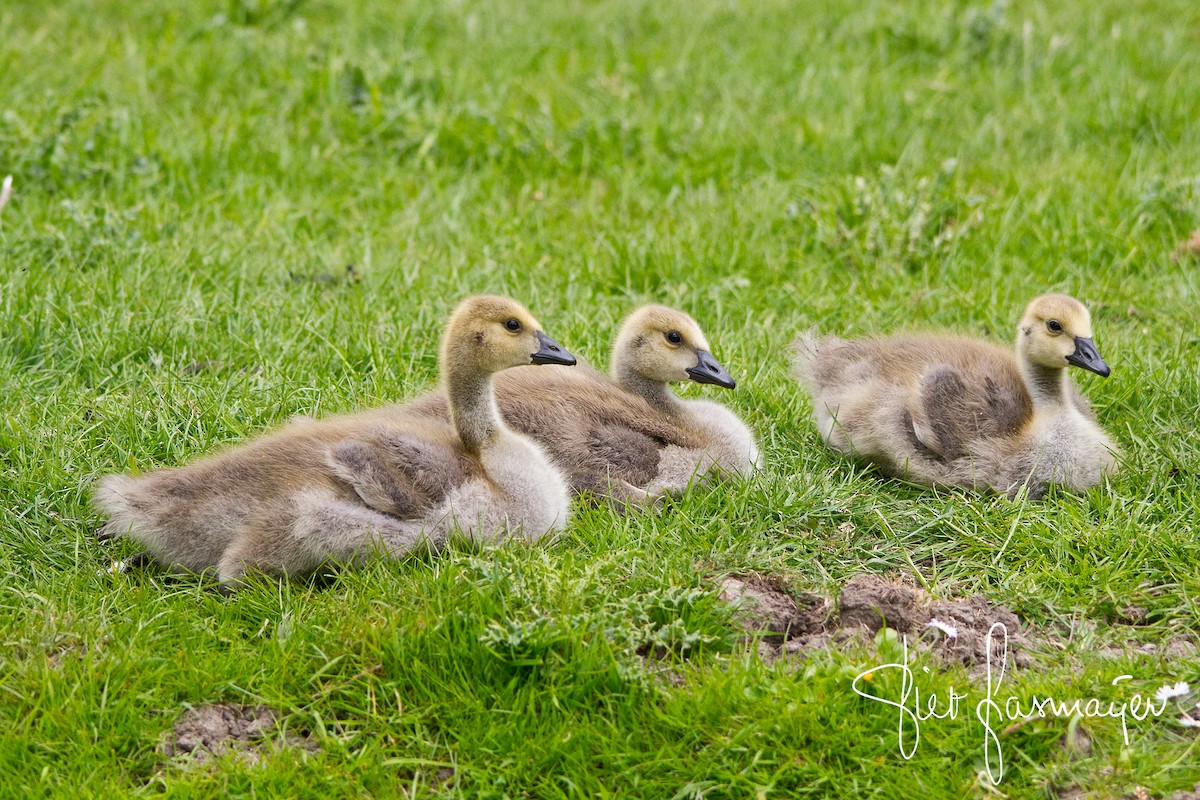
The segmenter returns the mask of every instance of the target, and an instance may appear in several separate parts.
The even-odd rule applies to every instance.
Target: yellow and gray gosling
[[[93,503],[110,516],[101,536],[130,536],[145,547],[151,560],[176,569],[198,571],[215,568],[223,588],[238,585],[247,568],[292,575],[309,572],[327,560],[357,562],[377,552],[399,558],[424,545],[440,546],[454,529],[476,540],[491,541],[513,532],[532,540],[565,527],[571,499],[565,479],[536,442],[505,425],[494,405],[493,374],[522,364],[575,364],[575,358],[543,333],[540,323],[516,300],[478,295],[462,302],[449,319],[441,350],[441,376],[451,412],[447,421],[432,420],[398,406],[289,425],[259,439],[180,468],[164,469],[142,476],[110,475],[98,481]]]
[[[1040,498],[1051,483],[1079,492],[1096,485],[1115,469],[1116,448],[1067,375],[1071,365],[1108,377],[1110,370],[1094,344],[1089,311],[1075,299],[1058,293],[1034,298],[1018,325],[1015,353],[989,343],[961,337],[918,334],[849,341],[835,337],[802,336],[795,345],[795,375],[811,394],[817,426],[825,443],[847,455],[877,465],[884,473],[921,484],[986,488],[1012,496],[1024,485],[1031,497]]]

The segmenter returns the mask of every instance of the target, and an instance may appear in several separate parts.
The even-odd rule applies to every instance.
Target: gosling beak
[[[1103,377],[1107,377],[1110,373],[1110,368],[1101,356],[1092,339],[1084,337],[1075,337],[1076,350],[1065,358],[1072,365],[1091,371]]]
[[[537,365],[551,364],[572,366],[577,363],[576,358],[563,347],[540,331],[535,333],[540,349],[531,356],[531,363]]]
[[[702,384],[712,384],[731,389],[735,388],[736,383],[725,369],[707,350],[697,350],[697,365],[686,370],[692,381]]]

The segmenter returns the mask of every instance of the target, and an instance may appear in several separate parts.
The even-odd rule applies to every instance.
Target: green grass
[[[1172,252],[1200,219],[1200,9],[1190,0],[988,3],[948,2],[460,2],[293,0],[5,2],[0,11],[0,176],[14,174],[16,197],[0,214],[0,794],[91,797],[124,795],[598,797],[981,797],[982,731],[969,704],[955,721],[928,721],[912,760],[897,755],[894,715],[850,691],[851,677],[894,653],[887,641],[763,665],[716,594],[714,575],[755,570],[828,595],[860,571],[915,578],[939,598],[982,593],[1059,642],[1007,685],[1016,695],[1124,699],[1180,679],[1200,684],[1200,664],[1157,654],[1102,659],[1106,645],[1163,643],[1200,627],[1200,434],[1200,262]],[[693,313],[740,388],[681,390],[730,403],[757,430],[768,468],[754,480],[688,494],[656,517],[582,510],[557,543],[377,564],[323,581],[258,584],[226,600],[201,579],[96,574],[135,546],[96,543],[87,490],[105,472],[180,464],[301,413],[319,415],[414,397],[435,381],[439,327],[457,299],[474,292],[508,293],[526,302],[556,339],[601,363],[620,317],[641,302],[665,302]],[[848,466],[822,447],[787,368],[786,343],[809,326],[850,334],[939,326],[1006,341],[1026,300],[1055,289],[1088,302],[1113,377],[1075,376],[1124,451],[1121,474],[1090,494],[1022,504],[960,492],[923,493]],[[1169,716],[1131,725],[1128,747],[1114,721],[1084,721],[1092,752],[1072,760],[1060,754],[1067,720],[1042,720],[1003,734],[1007,797],[1053,797],[1068,786],[1119,797],[1141,786],[1165,795],[1200,781],[1200,743]],[[219,702],[267,703],[321,749],[186,769],[162,759],[157,745],[187,707]],[[921,691],[968,686],[968,673],[918,658]],[[1122,623],[1129,605],[1146,610],[1137,626]]]

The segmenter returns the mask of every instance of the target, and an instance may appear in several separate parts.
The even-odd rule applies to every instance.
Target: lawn
[[[4,796],[555,797],[1169,797],[1200,782],[1198,732],[1179,723],[1200,685],[1200,433],[1200,255],[1179,246],[1200,224],[1200,7],[1192,0],[1030,2],[699,0],[688,2],[253,0],[0,1],[0,178],[12,174],[14,194],[0,212],[0,788]],[[689,491],[653,515],[581,507],[557,542],[480,551],[456,542],[443,553],[286,583],[262,580],[227,598],[206,578],[105,571],[137,546],[97,542],[88,489],[100,474],[181,464],[288,421],[414,398],[436,383],[440,326],[459,298],[484,291],[518,297],[568,349],[603,364],[620,318],[644,301],[666,303],[695,315],[738,388],[680,387],[682,395],[723,400],[755,428],[766,462],[759,476]],[[789,377],[788,342],[809,327],[851,335],[937,327],[1008,342],[1025,302],[1046,290],[1070,293],[1089,305],[1111,378],[1074,374],[1123,452],[1118,476],[1081,497],[1056,492],[1040,503],[954,491],[926,492],[848,464],[820,444],[808,400]],[[905,656],[895,632],[841,637],[796,652],[756,628],[753,605],[722,600],[725,575],[832,599],[864,572],[933,600],[983,599],[1019,618],[1025,660],[1006,675],[998,696],[1129,703],[1182,680],[1192,689],[1143,721],[1082,715],[993,722],[1005,769],[998,788],[986,776],[987,729],[975,714],[987,677],[926,647],[908,655],[920,696],[967,694],[954,718],[925,720],[910,759],[900,755],[897,709],[855,694],[854,677]],[[211,706],[268,713],[262,738],[184,755],[176,727]],[[893,668],[862,679],[882,696],[899,698],[902,677]]]

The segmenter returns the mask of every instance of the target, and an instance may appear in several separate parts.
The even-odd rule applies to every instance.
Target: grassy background
[[[1055,638],[1014,693],[1121,698],[1176,680],[1200,681],[1197,661],[1150,654],[1102,660],[1102,647],[1165,642],[1200,626],[1200,544],[1193,524],[1200,495],[1198,261],[1171,254],[1200,220],[1200,9],[1190,0],[977,3],[957,2],[469,2],[289,0],[7,2],[0,7],[0,176],[13,173],[17,194],[0,216],[0,781],[5,793],[342,796],[955,797],[981,795],[982,733],[969,708],[955,721],[929,722],[912,761],[897,756],[893,715],[850,692],[850,677],[889,654],[868,645],[765,667],[714,594],[713,575],[757,570],[828,594],[861,570],[914,578],[940,598],[982,593]],[[720,395],[757,430],[769,467],[757,480],[690,494],[655,518],[582,511],[558,543],[373,566],[323,583],[263,584],[224,600],[201,580],[96,574],[133,546],[95,543],[87,488],[103,472],[178,464],[301,413],[322,414],[412,397],[435,381],[439,325],[458,298],[479,291],[518,296],[569,349],[603,363],[619,317],[646,300],[679,306],[696,316],[740,388]],[[1006,340],[1026,300],[1050,289],[1088,302],[1113,377],[1076,376],[1125,453],[1121,475],[1087,495],[1025,505],[958,492],[927,494],[849,468],[820,446],[805,401],[787,377],[786,342],[809,326],[852,334],[935,325]],[[1004,736],[1008,797],[1053,797],[1076,786],[1103,796],[1187,788],[1200,779],[1200,744],[1167,718],[1132,725],[1128,747],[1114,723],[1086,721],[1091,754],[1067,759],[1060,747],[1067,721],[1039,721]],[[218,702],[268,703],[321,747],[185,770],[165,761],[155,748],[186,707]],[[963,670],[934,671],[922,684],[942,693],[969,680]],[[670,682],[637,655],[665,650]]]

